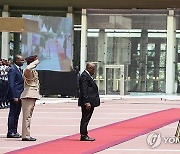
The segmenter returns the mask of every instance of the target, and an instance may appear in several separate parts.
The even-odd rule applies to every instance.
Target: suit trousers
[[[21,110],[21,103],[20,99],[18,103],[14,103],[14,102],[12,99],[10,102],[10,108],[8,118],[8,134],[17,133],[17,129],[19,117]]]
[[[29,138],[30,136],[30,129],[31,119],[33,112],[36,100],[37,99],[31,98],[22,98],[22,109],[23,113],[22,128],[22,138]]]
[[[90,111],[89,109],[88,111],[85,106],[81,107],[82,115],[82,116],[80,124],[80,134],[83,135],[87,135],[88,134],[87,127],[93,113],[94,109],[94,107],[91,107]]]

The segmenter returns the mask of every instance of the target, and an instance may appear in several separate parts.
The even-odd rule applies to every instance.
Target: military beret
[[[32,55],[34,56],[30,56],[24,59],[28,62],[33,62],[37,57],[37,55]]]

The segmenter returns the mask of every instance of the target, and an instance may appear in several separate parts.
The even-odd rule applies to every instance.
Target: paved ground
[[[7,128],[7,118],[9,109],[0,110],[0,154],[6,152],[41,143],[66,136],[74,134],[79,133],[79,125],[81,114],[80,109],[77,105],[77,100],[72,99],[68,98],[63,99],[61,98],[43,98],[39,101],[38,101],[34,111],[31,127],[31,135],[37,138],[37,142],[24,142],[19,139],[10,139],[6,138]],[[180,97],[175,95],[173,96],[157,95],[152,96],[126,96],[122,97],[118,96],[103,96],[101,106],[95,109],[95,111],[89,125],[89,129],[91,129],[110,124],[116,122],[128,119],[142,115],[170,108],[180,108]],[[120,154],[145,154],[143,153],[149,154],[153,153],[164,154],[173,154],[180,153],[180,144],[173,144],[173,138],[170,138],[166,144],[164,139],[170,137],[174,137],[175,129],[176,131],[177,122],[154,131],[155,133],[160,133],[163,139],[161,145],[153,149],[149,147],[146,141],[148,134],[138,137],[134,139],[115,146],[103,151],[98,152],[104,154]],[[22,119],[20,115],[19,126],[19,131],[21,134],[21,129]]]

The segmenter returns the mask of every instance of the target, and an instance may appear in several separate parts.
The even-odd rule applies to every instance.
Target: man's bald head
[[[15,55],[14,59],[14,63],[19,66],[22,66],[24,63],[24,58],[20,55]]]
[[[86,64],[86,70],[91,74],[89,75],[94,75],[95,71],[95,65],[93,63],[89,62]]]

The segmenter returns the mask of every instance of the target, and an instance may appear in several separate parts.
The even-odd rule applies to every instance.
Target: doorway
[[[113,95],[124,95],[124,65],[105,65],[105,83],[104,81],[105,85],[105,96],[106,94]]]

